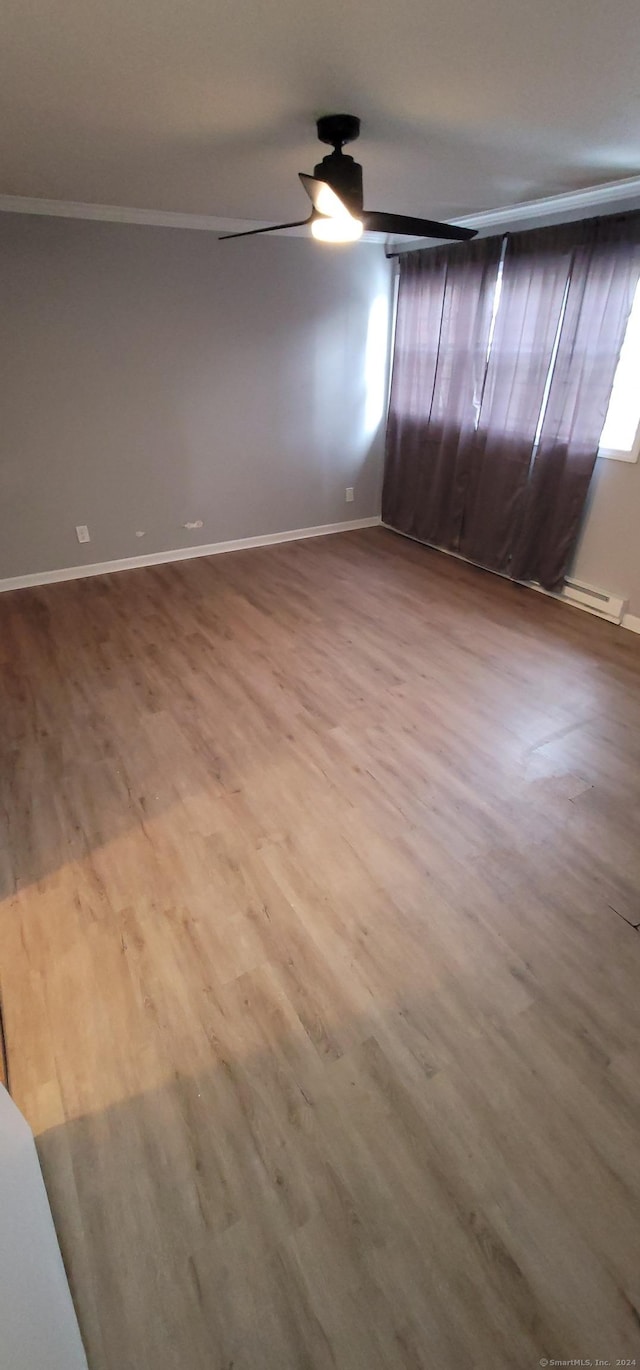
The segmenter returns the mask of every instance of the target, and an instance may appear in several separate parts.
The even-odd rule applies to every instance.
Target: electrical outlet
[[[345,494],[345,502],[353,502],[354,498],[354,487],[346,487]]]
[[[82,544],[90,542],[90,536],[88,526],[84,525],[76,525],[76,531],[78,542]]]
[[[183,524],[183,527],[188,530],[192,530],[201,529],[203,526],[203,521],[200,519],[196,519],[198,520],[188,521]]]

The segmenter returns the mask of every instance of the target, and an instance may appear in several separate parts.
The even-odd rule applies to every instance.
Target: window
[[[598,456],[631,462],[637,462],[640,450],[640,283],[639,279],[615,376],[605,423],[601,435]]]
[[[640,415],[640,297],[637,231],[640,214],[632,213],[535,229],[501,238],[479,238],[465,247],[415,253],[401,264],[396,349],[388,426],[383,501],[383,522],[411,536],[519,580],[539,582],[545,589],[556,590],[564,581],[581,526],[581,520],[598,451],[616,452],[631,461]]]

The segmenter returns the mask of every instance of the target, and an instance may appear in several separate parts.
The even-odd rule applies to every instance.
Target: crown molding
[[[256,227],[255,221],[200,214],[88,203],[0,194],[0,211],[13,213],[165,227],[218,232],[238,232]]]
[[[507,231],[518,226],[526,227],[579,218],[582,214],[622,211],[626,209],[640,208],[640,175],[530,201],[523,202],[473,214],[456,216],[456,221],[465,226],[475,228],[482,237],[492,229]],[[435,245],[433,239],[412,240],[404,244],[396,243],[394,252],[399,253],[403,250],[413,250]]]
[[[463,220],[466,225],[476,227],[490,227],[506,222],[515,223],[552,214],[578,213],[586,209],[604,208],[613,205],[629,205],[632,201],[640,206],[640,176],[562,193],[553,196],[496,209],[469,216]]]
[[[176,211],[169,211],[58,200],[0,194],[0,212],[76,219],[204,231],[220,234],[249,231],[266,225],[260,220],[238,219]],[[306,225],[278,231],[278,236],[309,238]],[[388,240],[386,235],[379,233],[368,233],[365,241],[384,243]]]
[[[577,217],[585,211],[612,210],[640,207],[640,175],[539,199],[501,207],[475,214],[456,216],[457,221],[482,233],[493,228],[506,229],[519,225]],[[262,221],[226,218],[218,216],[175,211],[159,210],[0,194],[0,212],[47,216],[205,231],[216,233],[240,232],[261,226]],[[397,250],[414,250],[435,241],[414,239],[397,244]],[[306,227],[286,230],[287,236],[307,237]],[[383,234],[366,234],[364,241],[389,242]]]

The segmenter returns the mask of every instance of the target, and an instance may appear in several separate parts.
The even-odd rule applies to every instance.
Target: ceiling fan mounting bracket
[[[341,149],[344,145],[357,139],[360,133],[360,121],[358,117],[346,114],[333,114],[320,117],[317,121],[317,133],[320,141],[331,146],[336,150]]]

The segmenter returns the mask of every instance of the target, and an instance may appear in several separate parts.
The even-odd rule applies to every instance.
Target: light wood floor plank
[[[12,1090],[34,1130],[92,1370],[528,1370],[544,1358],[640,1358],[640,993],[640,642],[631,635],[378,529],[15,593],[0,598],[0,673],[3,684],[0,975]]]

